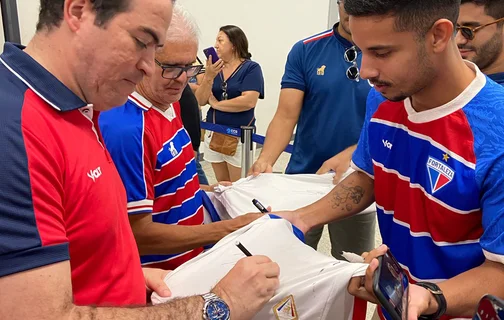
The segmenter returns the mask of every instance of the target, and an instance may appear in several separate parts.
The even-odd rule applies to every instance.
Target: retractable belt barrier
[[[225,134],[239,138],[241,142],[242,152],[242,177],[245,177],[253,162],[253,142],[258,143],[264,145],[265,137],[255,133],[255,127],[249,126],[243,126],[240,128],[235,128],[217,124],[201,121],[201,127],[202,129],[223,134]],[[292,155],[293,149],[293,145],[289,144],[284,151]]]

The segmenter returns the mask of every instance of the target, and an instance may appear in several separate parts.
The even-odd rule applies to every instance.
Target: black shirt
[[[181,97],[179,101],[181,110],[181,116],[183,124],[190,136],[193,148],[194,151],[198,151],[201,141],[201,129],[200,124],[201,118],[201,114],[197,100],[189,85],[187,85],[183,92]]]

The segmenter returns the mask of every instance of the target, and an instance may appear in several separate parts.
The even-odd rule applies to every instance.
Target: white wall
[[[39,5],[40,1],[38,0],[17,0],[18,14],[22,44],[26,45],[28,43],[35,33],[36,24],[38,20]]]
[[[4,51],[3,50],[3,44],[5,41],[3,27],[2,17],[1,14],[0,15],[0,45],[1,43],[0,52]],[[0,13],[1,13],[1,7],[0,9]]]
[[[337,2],[334,0],[229,0],[219,0],[215,1],[201,0],[178,0],[195,18],[202,32],[199,56],[204,57],[200,49],[213,46],[219,27],[229,24],[234,24],[243,29],[249,40],[249,50],[253,55],[252,59],[261,65],[265,80],[265,99],[259,101],[256,111],[258,133],[264,134],[276,110],[279,95],[281,78],[283,74],[287,55],[294,43],[303,38],[327,29],[329,10],[329,1]]]
[[[329,3],[329,11],[328,24],[328,28],[331,28],[335,23],[339,21],[339,10],[338,5],[336,0],[330,0]]]
[[[256,111],[258,133],[264,134],[276,110],[280,88],[280,81],[282,76],[287,55],[292,46],[296,41],[327,29],[337,15],[334,11],[336,0],[257,0],[253,1],[245,0],[218,0],[214,1],[202,0],[177,0],[189,10],[197,21],[202,32],[199,56],[203,57],[202,49],[213,45],[219,27],[228,24],[234,24],[242,28],[248,37],[250,45],[250,51],[253,55],[253,59],[261,65],[265,79],[265,99],[259,102]],[[17,0],[20,28],[22,43],[26,45],[35,32],[39,6],[39,0]],[[0,41],[3,49],[3,30],[1,31]]]
[[[22,44],[26,45],[35,33],[35,29],[38,18],[39,4],[40,2],[37,0],[17,0],[18,17],[20,28],[21,40]],[[3,51],[3,45],[5,40],[4,35],[3,27],[0,15],[0,46],[0,52]]]

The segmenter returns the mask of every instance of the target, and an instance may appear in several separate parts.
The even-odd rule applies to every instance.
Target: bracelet
[[[443,293],[441,289],[435,283],[427,282],[417,282],[416,285],[420,286],[426,289],[433,295],[435,299],[438,304],[438,309],[434,314],[428,315],[421,315],[418,319],[427,320],[433,320],[438,319],[443,316],[446,312],[447,308],[447,303]]]

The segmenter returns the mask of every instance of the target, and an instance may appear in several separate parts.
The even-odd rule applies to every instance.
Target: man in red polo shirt
[[[37,33],[26,48],[7,43],[0,58],[0,147],[3,152],[0,168],[1,185],[0,194],[0,319],[178,319],[201,318],[205,301],[203,297],[191,297],[156,307],[139,307],[146,304],[146,285],[161,292],[168,289],[161,284],[162,274],[155,270],[141,269],[138,251],[127,219],[126,194],[118,173],[103,143],[97,122],[99,112],[124,103],[142,77],[154,73],[154,50],[163,43],[172,15],[172,1],[160,0],[42,0]],[[234,318],[249,318],[273,295],[278,283],[278,266],[265,257],[255,257],[241,262],[213,289],[214,298],[220,298],[228,307]],[[135,305],[139,308],[103,308]]]

